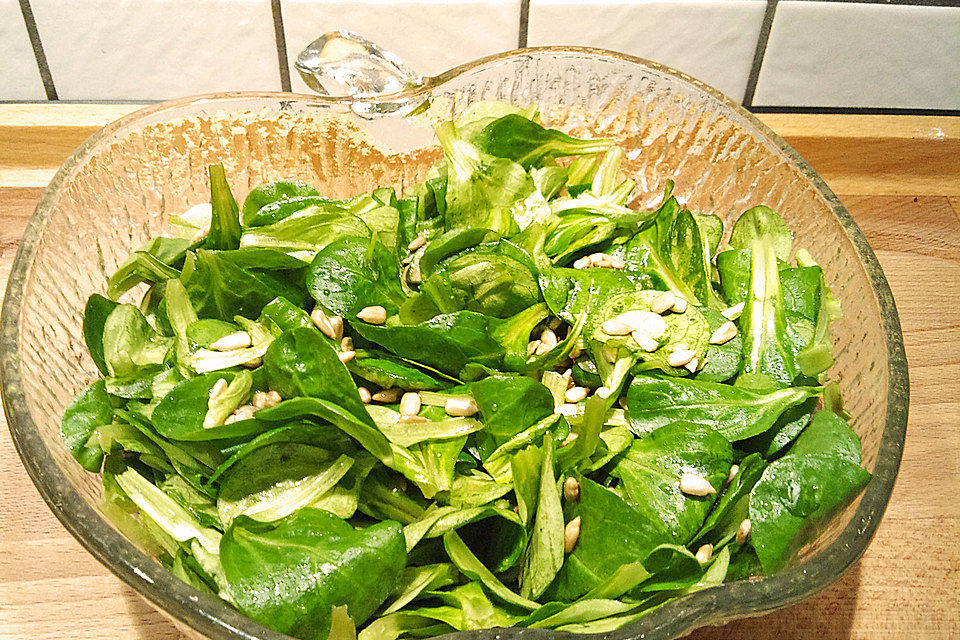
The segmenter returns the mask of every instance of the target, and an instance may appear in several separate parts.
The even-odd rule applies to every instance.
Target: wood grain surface
[[[699,640],[792,638],[826,640],[960,637],[960,414],[960,118],[776,114],[761,118],[788,139],[839,195],[873,246],[888,278],[900,312],[910,369],[911,399],[908,433],[899,479],[885,517],[864,556],[838,583],[803,603],[766,616],[698,631],[692,637]],[[23,470],[6,428],[0,428],[0,640],[31,639],[120,640],[173,640],[181,637],[176,628],[84,551],[51,514]],[[0,105],[0,291],[4,290],[18,240],[46,182],[66,156],[98,127],[137,108],[129,105]]]

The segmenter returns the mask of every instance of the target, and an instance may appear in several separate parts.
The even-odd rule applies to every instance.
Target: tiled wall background
[[[432,75],[477,57],[517,47],[566,44],[608,48],[659,61],[697,77],[756,110],[897,110],[960,113],[960,0],[898,0],[877,2],[791,0],[0,0],[0,100],[150,101],[225,90],[308,90],[291,67],[298,51],[318,36],[337,27],[353,30],[401,56],[413,68]]]

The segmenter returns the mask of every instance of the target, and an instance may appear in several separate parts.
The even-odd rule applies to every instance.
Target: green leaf
[[[275,522],[262,523],[243,517],[238,518],[224,534],[220,552],[225,574],[238,607],[252,618],[278,631],[306,639],[324,640],[329,630],[331,606],[346,605],[351,618],[358,624],[365,622],[393,589],[405,565],[406,555],[402,533],[398,523],[387,521],[357,531],[345,521],[325,511],[306,508]]]
[[[731,557],[727,572],[726,581],[730,582],[747,579],[751,577],[763,575],[763,571],[756,553],[754,549],[751,545],[744,545],[731,554]]]
[[[416,325],[373,325],[356,321],[351,325],[360,335],[400,357],[413,360],[453,376],[460,376],[467,364],[472,363],[495,367],[502,361],[504,347],[490,336],[497,325],[497,320],[470,311],[461,311],[456,313],[440,315]]]
[[[317,502],[343,478],[353,464],[353,458],[343,455],[336,458],[322,448],[292,443],[277,443],[260,448],[242,459],[221,477],[217,505],[220,521],[227,527],[240,515],[264,522],[283,518],[304,507],[317,507]]]
[[[528,627],[535,628],[554,629],[563,625],[585,623],[606,618],[611,616],[625,613],[636,608],[636,603],[627,603],[616,600],[600,599],[583,599],[566,607],[560,611],[531,623]]]
[[[448,377],[441,373],[433,371],[434,375],[424,371],[408,361],[385,353],[367,350],[357,350],[354,358],[346,364],[352,374],[385,388],[397,388],[417,391],[442,389],[445,385],[443,378]]]
[[[514,316],[499,323],[492,328],[491,335],[505,350],[502,368],[506,370],[515,372],[524,371],[528,365],[528,357],[526,352],[529,344],[531,333],[537,325],[549,315],[546,304],[541,303],[532,306]],[[544,356],[549,356],[559,349],[555,349]]]
[[[314,326],[309,316],[304,310],[282,297],[277,297],[262,308],[259,322],[264,323],[272,323],[280,332],[299,327],[309,327]]]
[[[505,607],[498,606],[492,603],[478,583],[471,582],[466,584],[457,586],[447,591],[438,591],[431,594],[436,598],[460,610],[462,621],[456,628],[464,630],[488,629],[494,627],[511,627],[521,616],[512,615]],[[430,615],[427,609],[420,609],[423,614]],[[452,623],[455,620],[451,617],[444,618]],[[432,608],[433,612],[441,608]]]
[[[161,436],[156,430],[144,417],[123,409],[116,409],[115,414],[119,419],[124,421],[141,434],[146,439],[161,449],[178,474],[189,480],[194,488],[200,488],[202,480],[208,477],[221,460],[220,455],[210,451],[198,443],[191,445],[189,451],[183,447],[181,442],[176,444]]]
[[[460,507],[474,507],[488,504],[502,497],[513,490],[513,485],[497,482],[487,474],[475,470],[469,475],[455,475],[451,488],[447,494],[442,497],[442,501],[450,505]]]
[[[103,380],[98,380],[77,395],[64,411],[60,427],[60,435],[69,450],[84,469],[96,472],[100,470],[104,453],[95,441],[91,441],[91,437],[99,426],[110,424],[113,416],[113,408]]]
[[[392,443],[402,447],[408,447],[431,440],[444,440],[459,437],[480,431],[485,427],[481,422],[470,418],[460,417],[454,417],[441,420],[414,423],[389,421],[378,424],[379,429]]]
[[[607,578],[583,596],[582,600],[599,599],[612,599],[619,598],[632,590],[650,576],[640,561],[622,565]]]
[[[581,520],[578,541],[572,553],[568,555],[554,582],[543,597],[564,601],[573,600],[602,585],[625,565],[630,565],[647,556],[666,537],[657,521],[649,519],[614,492],[586,478],[580,478],[580,499],[571,509],[567,519],[580,516]]]
[[[507,318],[521,312],[541,300],[536,271],[531,260],[518,248],[506,241],[475,246],[446,261],[421,284],[421,296],[428,297],[438,312],[448,313],[464,309],[474,311],[498,318]]]
[[[464,575],[470,579],[480,581],[486,589],[505,602],[527,610],[533,610],[539,607],[539,604],[518,595],[505,586],[494,574],[481,563],[457,534],[452,531],[445,534],[443,538],[444,547],[451,560]]]
[[[524,108],[505,102],[493,100],[482,100],[466,106],[454,120],[455,125],[463,138],[472,141],[490,123],[509,114],[519,115],[531,120],[540,119],[534,104]]]
[[[423,276],[427,277],[435,273],[441,263],[459,254],[465,250],[482,244],[497,243],[501,238],[500,233],[481,228],[456,228],[445,232],[441,235],[430,240],[425,247],[418,263]]]
[[[307,278],[307,287],[312,297],[327,311],[352,320],[362,308],[377,305],[386,307],[388,315],[395,315],[404,299],[400,284],[396,258],[393,253],[377,241],[364,237],[350,236],[337,239],[318,251],[309,268]]]
[[[623,258],[629,267],[652,270],[663,280],[669,289],[681,295],[695,305],[705,304],[705,300],[709,278],[703,258],[702,241],[696,221],[688,210],[680,211],[676,198],[670,197],[665,199],[655,216],[655,224],[639,231],[624,245]]]
[[[102,343],[104,360],[109,373],[116,377],[126,377],[157,369],[163,364],[174,340],[158,334],[150,325],[137,307],[127,304],[121,304],[111,311],[104,322]]]
[[[192,245],[188,239],[159,237],[153,239],[132,253],[127,259],[110,277],[107,284],[107,296],[112,300],[116,300],[135,286],[143,282],[156,283],[179,277],[180,273],[177,269],[182,265],[187,249]]]
[[[336,351],[316,328],[297,327],[286,331],[272,342],[263,359],[268,387],[277,391],[284,398],[314,398],[328,401],[341,407],[358,422],[372,427],[376,427],[359,398],[357,387],[345,366],[340,360]]]
[[[176,354],[179,365],[189,355],[191,347],[188,332],[190,326],[198,321],[198,317],[190,301],[185,289],[179,280],[174,279],[167,282],[162,305],[165,311],[168,320],[176,338]],[[184,376],[189,372],[183,370]]]
[[[120,473],[111,474],[125,494],[136,504],[140,511],[148,516],[167,534],[179,542],[188,542],[194,539],[207,553],[215,555],[219,552],[221,537],[218,532],[210,528],[202,527],[190,513],[155,485],[147,480],[134,470],[128,468]]]
[[[418,443],[405,448],[397,445],[393,445],[393,467],[416,483],[426,498],[432,498],[439,492],[451,489],[455,470],[455,464],[467,440],[466,436],[440,440],[431,440]],[[471,429],[477,428],[475,424],[458,423]]]
[[[643,561],[644,567],[652,576],[639,585],[636,590],[637,593],[647,593],[660,591],[685,589],[692,586],[698,582],[702,576],[703,570],[701,565],[692,552],[682,546],[670,544],[663,544],[654,549]]]
[[[777,258],[784,261],[788,259],[792,248],[793,240],[793,235],[779,214],[771,208],[761,205],[745,211],[737,220],[733,227],[729,243],[734,249],[752,249],[754,243],[758,241],[769,247]]]
[[[408,550],[412,550],[415,546],[423,540],[442,536],[449,532],[458,530],[468,524],[492,518],[499,518],[519,528],[523,526],[519,516],[510,508],[505,501],[499,501],[492,504],[473,507],[433,506],[422,513],[414,520],[405,526],[404,531]],[[494,527],[485,527],[488,533]]]
[[[381,614],[385,616],[399,610],[419,598],[424,591],[436,590],[455,583],[458,573],[455,567],[449,562],[415,567],[407,567],[402,573],[393,593],[394,598]]]
[[[202,425],[206,430],[223,425],[226,419],[251,396],[251,389],[253,385],[253,379],[251,373],[247,370],[242,370],[234,375],[225,389],[217,393],[216,397],[208,396],[208,407]]]
[[[293,421],[265,432],[233,448],[223,451],[230,456],[216,468],[209,482],[216,482],[220,476],[240,460],[260,448],[271,444],[288,442],[292,443],[307,444],[323,443],[325,449],[331,452],[342,453],[352,452],[356,447],[354,441],[333,425],[324,424],[320,425],[307,422],[299,422]]]
[[[369,418],[361,420],[353,413],[353,409],[340,404],[335,400],[311,397],[297,397],[284,401],[273,407],[262,409],[256,413],[256,421],[261,423],[280,424],[307,419],[313,419],[331,423],[353,439],[385,464],[392,467],[394,463],[393,457],[395,449]]]
[[[752,255],[750,293],[739,321],[743,340],[743,358],[741,364],[741,373],[768,375],[782,386],[789,386],[799,372],[787,334],[787,324],[774,247],[766,241],[755,240],[751,249]]]
[[[262,184],[250,191],[244,201],[242,208],[242,219],[243,225],[248,227],[261,226],[284,218],[282,205],[287,204],[292,200],[306,196],[320,196],[319,192],[313,187],[301,181],[287,181],[283,180]]]
[[[614,400],[620,394],[611,394],[609,398],[605,399],[598,394],[593,394],[585,401],[583,419],[575,430],[577,437],[573,443],[562,448],[559,455],[560,468],[565,471],[580,468],[583,461],[587,461],[593,456],[602,442],[602,431],[609,410]],[[628,432],[625,444],[633,440]]]
[[[754,453],[747,456],[739,464],[739,470],[733,480],[727,485],[713,509],[708,516],[697,535],[698,545],[704,536],[718,529],[718,533],[711,535],[708,541],[712,542],[716,548],[727,538],[732,538],[742,521],[743,517],[735,517],[746,506],[745,502],[749,500],[750,493],[768,465],[759,454]]]
[[[508,159],[495,157],[481,152],[472,144],[458,137],[455,126],[452,122],[446,122],[435,131],[444,151],[448,173],[446,192],[445,229],[472,227],[490,229],[507,235],[515,226],[510,208],[516,201],[524,198],[534,191],[533,182],[522,166]]]
[[[188,511],[202,526],[212,528],[222,528],[217,512],[215,498],[200,492],[184,478],[172,472],[158,484],[160,489]]]
[[[218,257],[237,267],[248,269],[256,269],[264,271],[295,271],[307,267],[310,263],[309,259],[303,259],[289,255],[281,250],[269,247],[249,246],[234,250],[223,250],[217,252]]]
[[[526,530],[530,529],[536,512],[540,480],[542,469],[543,450],[536,446],[527,446],[515,453],[510,459],[510,473],[517,504],[518,513]]]
[[[373,620],[358,636],[358,640],[395,640],[402,636],[421,638],[429,638],[456,630],[444,622],[438,622],[435,618],[417,613],[403,612],[396,612]]]
[[[554,444],[551,439],[546,439],[542,448],[542,459],[535,518],[532,531],[520,570],[519,580],[521,597],[536,599],[543,593],[553,580],[564,561],[564,522],[560,499],[560,493],[554,473],[553,454]]]
[[[555,402],[549,390],[534,379],[527,377],[506,377],[492,376],[470,384],[470,392],[478,407],[487,434],[493,436],[498,445],[535,423],[553,414]]]
[[[696,299],[688,299],[689,302],[706,306],[710,300],[710,260],[706,255],[705,242],[701,235],[699,226],[691,211],[683,210],[671,215],[659,214],[656,221],[659,255],[674,275],[682,281],[694,295]]]
[[[239,208],[227,182],[223,165],[217,164],[208,167],[210,181],[212,213],[210,229],[204,244],[207,249],[214,250],[222,250],[237,249],[240,244],[241,231],[239,215]]]
[[[498,481],[504,482],[509,480],[510,468],[510,457],[518,450],[532,443],[536,443],[546,434],[551,432],[560,419],[559,415],[551,414],[533,425],[511,437],[490,454],[484,461],[484,468]]]
[[[253,419],[222,426],[218,424],[204,424],[208,411],[211,390],[218,380],[223,379],[229,383],[234,380],[236,374],[215,372],[180,382],[167,394],[160,401],[152,412],[151,420],[157,431],[164,437],[176,440],[190,441],[249,436],[263,431],[265,427]],[[233,397],[234,408],[242,402]],[[249,380],[246,387],[249,391]]]
[[[726,546],[718,552],[713,555],[709,567],[703,574],[698,582],[684,590],[684,593],[690,593],[711,587],[718,586],[724,583],[729,568],[730,560],[730,547]]]
[[[788,313],[795,314],[813,322],[817,320],[820,305],[823,273],[819,266],[797,267],[789,267],[781,264],[779,271],[784,299],[784,306]]]
[[[240,267],[215,252],[200,250],[192,261],[189,255],[181,280],[199,317],[230,321],[237,315],[249,318],[257,317],[266,305],[278,296],[284,297],[299,308],[306,305],[307,295],[303,288],[302,279],[293,272],[262,270]]]
[[[98,294],[93,294],[88,299],[84,310],[82,331],[87,349],[90,355],[100,372],[105,375],[111,375],[105,359],[103,342],[104,332],[104,326],[109,315],[114,311],[118,304]]]
[[[832,343],[830,335],[830,325],[833,321],[841,316],[839,301],[832,297],[824,277],[821,271],[820,281],[819,306],[817,314],[813,336],[797,355],[797,363],[802,373],[808,376],[815,376],[829,369],[833,364]]]
[[[267,247],[283,251],[310,261],[316,252],[339,238],[350,236],[371,237],[371,230],[349,207],[345,207],[344,203],[317,198],[307,197],[281,204],[281,208],[294,208],[292,213],[283,212],[284,217],[272,223],[247,229],[241,239],[241,244],[244,248],[253,247]]]
[[[810,423],[793,444],[789,450],[789,455],[822,454],[859,464],[861,460],[861,443],[859,438],[850,426],[839,415],[827,410],[821,410],[816,413]]]
[[[762,433],[769,429],[786,409],[800,404],[809,398],[819,396],[821,387],[795,387],[762,393],[723,384],[690,379],[644,376],[635,376],[627,394],[627,415],[632,431],[639,436],[677,421],[684,421],[708,426],[732,442]]]
[[[728,304],[733,305],[746,301],[750,291],[751,249],[724,250],[717,255],[716,262],[722,290],[724,294],[724,298]]]
[[[639,289],[654,289],[659,281],[652,281],[646,273],[628,270],[596,269],[547,268],[541,270],[540,284],[546,301],[552,313],[572,324],[584,313],[599,308],[613,296],[632,293]]]
[[[710,427],[684,422],[676,422],[662,427],[635,441],[625,455],[609,473],[621,480],[618,489],[629,503],[661,533],[655,543],[687,544],[700,528],[717,498],[716,494],[697,496],[684,494],[680,489],[680,478],[683,473],[692,472],[706,479],[717,491],[721,489],[732,465],[733,455],[729,442]]]
[[[788,455],[768,466],[751,494],[749,514],[752,526],[751,539],[765,573],[769,575],[785,566],[816,525],[855,497],[870,479],[871,474],[854,462],[824,454],[807,454],[803,455]]]
[[[237,332],[239,328],[235,323],[212,319],[203,319],[194,321],[187,326],[186,332],[186,336],[189,342],[203,348],[208,348],[216,341],[230,334]]]
[[[742,347],[743,339],[739,332],[734,337],[722,344],[709,344],[705,356],[705,363],[696,375],[696,379],[709,382],[723,382],[728,380],[738,373],[742,357]],[[714,308],[702,307],[697,309],[708,322],[708,330],[711,335],[729,320]]]
[[[604,298],[602,307],[593,310],[585,334],[598,344],[602,344],[612,348],[623,349],[640,361],[636,367],[636,371],[658,369],[673,375],[684,375],[689,373],[681,367],[673,367],[668,363],[669,355],[682,343],[695,352],[699,361],[704,358],[708,349],[710,336],[709,323],[696,307],[688,306],[684,313],[668,313],[662,317],[666,328],[658,340],[660,346],[654,352],[647,352],[630,336],[612,336],[603,331],[603,321],[616,318],[627,311],[650,311],[652,302],[664,292],[656,291],[637,291]]]
[[[482,151],[497,157],[510,159],[527,168],[541,163],[546,159],[552,159],[558,157],[599,153],[611,148],[613,141],[609,139],[580,139],[572,137],[556,129],[548,129],[520,115],[509,114],[490,122],[472,141]]]
[[[758,452],[767,459],[772,459],[782,450],[793,442],[796,437],[807,427],[821,399],[820,397],[813,396],[798,405],[787,409],[777,420],[771,428],[763,433],[740,442],[738,446],[745,452]]]

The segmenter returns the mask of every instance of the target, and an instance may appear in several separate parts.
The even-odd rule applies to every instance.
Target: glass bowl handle
[[[353,32],[338,30],[323,35],[308,45],[297,57],[295,67],[307,85],[313,90],[331,100],[352,102],[354,112],[364,115],[384,115],[408,112],[424,101],[414,96],[423,85],[424,77],[406,66],[399,57]]]

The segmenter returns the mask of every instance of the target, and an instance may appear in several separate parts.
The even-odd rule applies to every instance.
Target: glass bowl
[[[692,211],[715,212],[729,221],[748,207],[764,203],[780,211],[798,238],[823,266],[833,291],[843,303],[844,317],[834,324],[836,365],[830,374],[840,382],[853,425],[863,442],[863,465],[875,475],[860,498],[829,521],[788,568],[774,575],[710,588],[672,601],[631,625],[602,635],[610,640],[675,638],[699,627],[762,614],[794,603],[830,585],[860,556],[874,534],[893,488],[904,442],[908,401],[908,379],[899,321],[889,287],[872,250],[849,214],[816,173],[778,136],[722,94],[685,75],[648,61],[607,51],[571,48],[545,48],[518,51],[481,59],[432,78],[405,77],[399,64],[386,71],[401,73],[401,83],[387,82],[355,99],[275,93],[229,93],[178,100],[146,107],[112,124],[87,140],[64,164],[44,193],[25,233],[11,274],[3,308],[0,374],[7,421],[25,467],[54,514],[95,557],[192,636],[223,640],[241,638],[286,639],[182,582],[125,538],[99,511],[100,478],[81,469],[61,443],[58,432],[61,412],[73,395],[97,376],[81,335],[82,310],[88,294],[104,291],[107,277],[135,247],[165,230],[169,216],[208,199],[207,164],[222,162],[238,197],[260,182],[282,178],[303,179],[335,199],[387,184],[400,190],[419,180],[440,154],[428,125],[431,117],[448,116],[477,100],[494,99],[538,106],[545,124],[575,133],[614,137],[626,150],[625,172],[637,182],[640,207],[658,201],[668,178],[676,181],[676,194]],[[480,640],[561,635],[554,631],[502,629],[455,634]],[[298,67],[325,87],[322,70]]]

